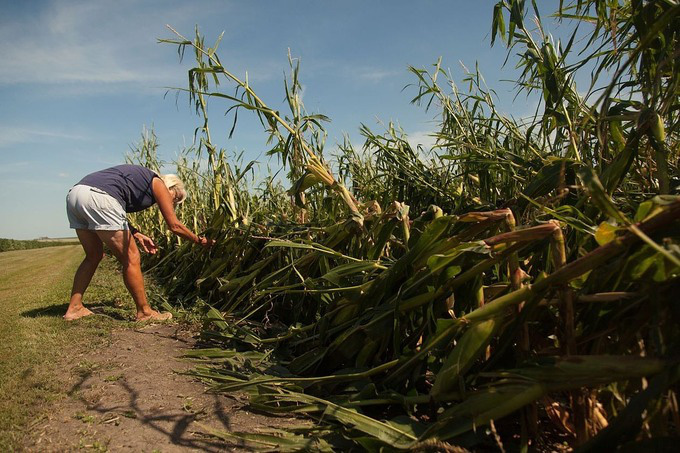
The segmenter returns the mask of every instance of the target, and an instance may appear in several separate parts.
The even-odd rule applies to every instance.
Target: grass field
[[[72,323],[63,322],[62,316],[67,307],[73,275],[83,256],[81,246],[62,246],[29,250],[13,251],[0,254],[0,451],[12,451],[21,448],[21,440],[33,423],[40,420],[45,403],[63,397],[65,390],[54,378],[57,367],[76,366],[76,363],[66,363],[75,351],[81,351],[107,341],[111,328],[122,325],[120,320],[133,319],[132,302],[126,291],[114,260],[108,257],[102,262],[85,297],[85,303],[101,316],[95,316]]]

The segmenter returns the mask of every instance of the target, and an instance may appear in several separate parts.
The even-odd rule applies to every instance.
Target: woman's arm
[[[146,252],[154,255],[157,251],[157,247],[151,238],[143,234],[128,220],[128,226],[131,234],[137,241],[140,247]]]
[[[163,182],[160,178],[153,178],[152,183],[152,190],[162,215],[171,231],[177,235],[200,245],[210,245],[207,239],[196,235],[181,222],[177,218],[174,210],[173,197]]]

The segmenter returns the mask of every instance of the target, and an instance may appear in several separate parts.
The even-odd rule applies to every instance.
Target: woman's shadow
[[[91,310],[95,315],[100,315],[122,321],[130,321],[135,318],[130,309],[123,309],[119,308],[116,299],[110,301],[100,301],[87,303],[87,308]],[[63,317],[67,310],[69,303],[61,303],[37,308],[25,311],[21,313],[22,317],[36,318],[45,317]]]

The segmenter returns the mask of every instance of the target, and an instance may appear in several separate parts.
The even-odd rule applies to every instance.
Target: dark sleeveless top
[[[78,184],[86,185],[100,189],[104,191],[120,202],[125,211],[129,213],[143,210],[153,205],[156,201],[153,195],[152,188],[152,180],[159,175],[153,171],[141,166],[126,164],[105,169],[85,176]]]

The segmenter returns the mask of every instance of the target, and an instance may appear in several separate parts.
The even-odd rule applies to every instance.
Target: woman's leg
[[[126,286],[136,305],[137,311],[136,320],[159,319],[168,319],[172,316],[168,313],[161,314],[151,308],[147,301],[141,269],[141,260],[140,253],[134,240],[131,234],[128,230],[109,231],[99,230],[96,233],[100,240],[110,248],[112,252],[120,262],[123,268],[123,278]]]
[[[86,255],[75,274],[74,279],[69,306],[63,319],[72,320],[87,316],[93,313],[82,304],[83,295],[89,284],[103,256],[103,244],[95,232],[88,230],[80,229],[76,229],[77,235]]]

